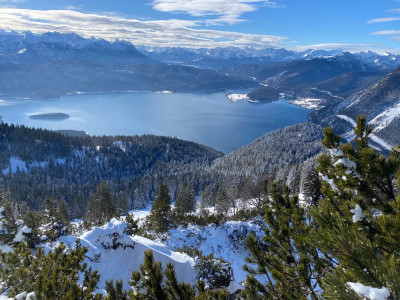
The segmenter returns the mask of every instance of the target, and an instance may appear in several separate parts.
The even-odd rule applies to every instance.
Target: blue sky
[[[155,46],[208,47],[225,46],[283,47],[293,49],[316,48],[332,49],[339,48],[350,50],[400,51],[400,0],[394,0],[231,0],[56,0],[0,0],[0,27],[6,30],[29,31],[40,33],[48,31],[75,32],[87,37],[92,36],[108,39],[124,39],[136,44]]]

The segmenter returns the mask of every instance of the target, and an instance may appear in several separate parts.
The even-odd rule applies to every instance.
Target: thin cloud
[[[217,17],[207,21],[212,24],[221,23],[225,23],[232,24],[243,21],[240,17],[243,14],[257,10],[261,6],[277,7],[278,5],[274,2],[267,0],[154,0],[152,4],[154,9],[162,12],[177,13],[185,13],[195,17],[212,16]]]
[[[391,22],[395,21],[399,21],[400,19],[399,17],[387,17],[383,18],[378,18],[367,21],[368,24],[378,23]]]
[[[393,9],[387,10],[387,12],[394,13],[400,13],[400,8],[397,8]]]
[[[0,11],[0,28],[7,30],[24,31],[31,31],[35,33],[41,33],[57,31],[63,33],[69,33],[74,32],[85,37],[92,37],[101,38],[112,41],[117,40],[126,40],[138,45],[183,47],[202,48],[223,47],[232,46],[241,47],[252,46],[257,48],[268,47],[278,47],[287,39],[281,36],[248,34],[228,31],[208,30],[196,28],[199,24],[198,21],[188,20],[177,20],[173,19],[167,20],[143,21],[114,16],[84,13],[72,10],[36,10],[9,8],[2,8]]]
[[[66,10],[78,10],[82,7],[80,6],[67,6],[63,8]]]
[[[380,31],[377,31],[372,33],[372,35],[400,35],[400,30],[384,30]]]

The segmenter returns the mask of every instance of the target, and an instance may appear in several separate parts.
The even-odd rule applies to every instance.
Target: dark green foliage
[[[42,223],[42,214],[39,212],[32,211],[28,211],[25,215],[22,216],[24,223],[27,227],[31,229],[31,233],[25,234],[26,238],[26,242],[30,248],[34,248],[38,243],[39,245],[41,235],[40,232],[39,228]]]
[[[258,210],[252,209],[241,209],[233,216],[233,220],[238,221],[244,221],[251,220],[258,216],[260,212]]]
[[[231,267],[229,263],[220,258],[215,258],[212,252],[206,256],[200,251],[196,248],[191,248],[186,246],[179,250],[183,252],[196,259],[197,261],[195,268],[196,268],[199,280],[207,285],[208,288],[212,290],[217,290],[223,288],[227,288],[230,284],[233,279],[233,272]]]
[[[177,281],[176,276],[174,265],[170,263],[168,263],[165,268],[165,272],[166,282],[165,280],[166,289],[168,296],[169,299],[186,300],[194,299],[195,297],[195,291],[190,285],[190,284],[185,283],[181,283]]]
[[[199,281],[197,286],[198,292],[196,296],[196,290],[189,284],[178,282],[173,264],[169,263],[166,266],[164,271],[160,262],[155,262],[153,256],[153,252],[150,250],[145,252],[144,262],[140,267],[140,271],[133,271],[130,283],[132,290],[129,294],[131,299],[156,300],[187,300],[191,299],[202,300],[229,300],[229,295],[227,291],[223,289],[216,290],[206,289],[204,282]]]
[[[216,290],[206,289],[204,282],[198,280],[197,287],[198,294],[195,299],[198,300],[226,300],[231,299],[227,290],[225,289],[220,289]]]
[[[42,225],[41,234],[47,237],[47,240],[53,241],[61,236],[66,234],[68,223],[69,225],[69,210],[64,201],[57,201],[50,198],[46,198],[42,205],[44,209],[40,212],[41,216],[40,221]],[[35,224],[31,224],[33,228],[35,232],[37,227]],[[29,223],[29,219],[25,221]]]
[[[130,293],[132,299],[147,299],[162,300],[166,299],[166,292],[163,287],[164,274],[163,273],[162,267],[160,262],[155,262],[152,251],[151,250],[144,252],[144,262],[140,267],[140,271],[133,271],[130,283],[134,291]]]
[[[391,294],[392,299],[397,299],[400,294],[400,267],[398,260],[400,253],[399,239],[400,219],[400,198],[395,198],[393,181],[400,165],[399,148],[394,148],[389,157],[385,157],[368,146],[368,138],[373,129],[366,124],[366,117],[357,117],[357,125],[354,131],[356,138],[353,144],[340,144],[338,136],[334,135],[331,128],[326,129],[324,143],[331,155],[324,155],[320,157],[318,170],[323,178],[322,186],[323,197],[318,206],[310,210],[317,229],[309,239],[312,244],[317,247],[326,255],[334,258],[335,266],[324,278],[322,285],[324,299],[358,299],[357,295],[348,287],[347,282],[357,282],[376,288],[387,287]]]
[[[3,284],[0,289],[1,294],[9,291],[9,296],[13,296],[25,291],[33,291],[33,286],[38,275],[39,269],[40,261],[35,259],[31,252],[30,248],[24,243],[20,243],[13,252],[6,253],[0,252],[1,258],[0,277]]]
[[[136,220],[134,219],[132,214],[128,214],[126,217],[125,222],[127,223],[127,227],[125,231],[128,235],[134,235],[138,234],[140,229],[139,226],[139,220]]]
[[[186,226],[190,224],[193,224],[201,226],[207,226],[213,224],[217,226],[224,223],[227,219],[227,217],[224,213],[212,214],[204,213],[200,215],[196,215],[188,214],[189,215],[176,214],[172,213],[171,218],[172,222],[175,227],[179,227],[181,225]]]
[[[150,215],[149,215],[148,219],[150,223],[150,227],[154,230],[158,232],[166,232],[169,228],[171,212],[171,196],[170,198],[168,187],[166,183],[163,183],[159,185],[157,194],[152,206]]]
[[[106,300],[128,300],[128,294],[123,288],[123,284],[122,280],[117,280],[114,286],[114,281],[112,280],[110,281],[106,281],[106,291],[108,295],[106,298]]]
[[[5,244],[8,244],[12,242],[18,230],[18,227],[16,223],[16,213],[15,213],[11,202],[9,198],[3,192],[1,196],[0,206],[3,210],[0,212],[1,220],[0,241]]]
[[[84,222],[86,227],[96,226],[100,226],[109,221],[114,217],[120,217],[117,214],[118,208],[117,204],[117,200],[110,190],[107,182],[101,182],[97,187],[96,191],[91,197],[86,209],[86,212],[84,218]]]
[[[64,299],[68,300],[79,299],[100,299],[100,296],[92,294],[96,288],[99,278],[97,271],[93,272],[87,269],[87,264],[83,262],[87,249],[78,244],[76,248],[67,250],[63,243],[51,252],[45,255],[42,248],[37,248],[35,256],[33,256],[28,246],[21,242],[15,250],[9,253],[1,253],[1,263],[0,275],[1,281],[5,283],[1,288],[0,293],[9,292],[10,297],[16,295],[22,292],[32,292],[34,291],[37,299]],[[83,275],[83,284],[78,283],[80,275]]]
[[[284,188],[283,193],[279,190],[276,184],[272,184],[270,190],[270,201],[265,208],[265,220],[267,225],[264,229],[265,235],[260,242],[253,233],[248,236],[245,243],[252,255],[246,261],[258,265],[255,269],[248,266],[243,267],[251,274],[263,276],[268,284],[264,286],[253,276],[249,276],[246,283],[246,287],[240,296],[244,299],[318,299],[320,291],[319,287],[320,279],[329,266],[324,263],[324,259],[320,257],[317,249],[309,245],[306,240],[313,228],[312,221],[306,217],[305,210],[298,205],[298,198],[290,195],[288,188]]]
[[[196,206],[195,192],[194,187],[192,183],[188,183],[185,181],[182,186],[178,193],[177,200],[176,198],[175,208],[179,214],[183,214],[192,212],[195,210]]]

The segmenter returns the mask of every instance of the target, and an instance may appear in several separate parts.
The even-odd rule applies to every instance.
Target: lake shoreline
[[[287,126],[307,121],[307,116],[310,111],[292,104],[286,103],[283,99],[272,102],[255,104],[244,101],[233,102],[228,100],[225,92],[208,94],[200,93],[163,93],[145,92],[105,94],[78,94],[65,96],[55,101],[32,100],[28,101],[22,101],[8,100],[0,106],[0,115],[6,119],[7,123],[54,130],[72,130],[85,131],[91,135],[100,136],[104,135],[115,136],[151,135],[176,137],[183,140],[187,140],[206,145],[222,152],[228,153],[248,144],[258,137],[270,131]],[[53,122],[42,119],[30,119],[30,115],[47,113],[60,112],[68,114],[70,118],[58,120]],[[246,94],[246,90],[237,90],[230,93]]]

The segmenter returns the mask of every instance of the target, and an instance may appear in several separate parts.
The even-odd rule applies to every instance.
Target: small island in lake
[[[68,114],[62,113],[44,113],[40,114],[37,114],[28,116],[32,119],[55,119],[57,120],[62,119],[66,119],[70,117]]]

